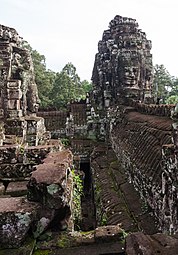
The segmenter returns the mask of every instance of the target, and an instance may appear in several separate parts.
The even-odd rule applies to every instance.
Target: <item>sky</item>
[[[21,37],[29,43],[33,48],[46,57],[46,62],[47,68],[59,73],[65,65],[70,61],[77,68],[77,72],[82,81],[85,79],[90,81],[96,52],[97,53],[98,42],[102,37],[103,31],[107,29],[110,21],[117,15],[136,19],[139,24],[139,28],[146,32],[147,38],[152,41],[153,64],[163,64],[171,75],[178,77],[178,0],[0,0],[0,24],[15,28]]]

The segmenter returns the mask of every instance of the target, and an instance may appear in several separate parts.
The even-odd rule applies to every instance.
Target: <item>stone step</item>
[[[23,181],[19,182],[10,182],[7,187],[5,193],[5,195],[9,195],[13,197],[18,197],[22,196],[27,195],[27,185],[28,181]]]

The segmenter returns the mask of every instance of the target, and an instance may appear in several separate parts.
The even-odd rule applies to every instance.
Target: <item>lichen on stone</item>
[[[58,192],[60,188],[58,184],[52,184],[48,186],[47,185],[47,190],[50,195],[52,195]]]

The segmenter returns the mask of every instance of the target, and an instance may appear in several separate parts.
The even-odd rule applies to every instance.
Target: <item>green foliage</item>
[[[80,78],[76,72],[76,68],[71,62],[65,65],[61,72],[56,73],[50,70],[47,70],[46,65],[46,60],[44,55],[42,55],[37,51],[32,49],[32,47],[25,41],[23,41],[23,47],[29,50],[32,56],[34,66],[35,78],[36,83],[38,88],[39,97],[41,101],[40,108],[55,108],[59,109],[62,108],[66,108],[67,103],[73,100],[78,100],[86,98],[86,93],[91,90],[91,84],[85,80],[81,82]]]
[[[68,147],[70,144],[70,140],[67,138],[63,138],[62,137],[61,142],[65,147]]]
[[[77,101],[86,97],[86,93],[91,89],[91,87],[90,83],[85,80],[81,82],[80,78],[76,72],[76,69],[72,63],[68,63],[63,69],[61,72],[56,74],[56,78],[54,82],[53,88],[51,92],[51,96],[52,100],[54,106],[58,108],[63,108],[71,101]]]
[[[83,194],[83,183],[81,178],[77,173],[76,175],[75,170],[72,170],[71,172],[72,174],[74,186],[73,187],[73,217],[75,226],[79,228],[79,227],[81,220],[81,197]]]
[[[40,55],[36,50],[33,50],[32,52],[33,64],[34,62],[35,80],[38,88],[39,96],[39,97],[41,101],[41,107],[45,108],[51,104],[52,104],[52,101],[50,97],[51,90],[52,92],[53,85],[56,75],[53,71],[49,70],[46,69],[46,66],[45,59],[44,55]]]
[[[39,97],[41,101],[41,107],[44,108],[45,108],[51,105],[52,103],[52,101],[50,95],[52,89],[56,74],[52,71],[51,70],[47,70],[46,65],[46,60],[44,55],[42,55],[37,51],[32,49],[32,47],[25,41],[23,41],[23,47],[29,50],[32,56],[33,64],[34,65],[35,79],[36,85],[37,83]]]
[[[101,224],[100,222],[101,226],[106,226],[107,224],[108,218],[106,213],[104,211],[101,218]]]
[[[174,104],[178,103],[178,95],[173,95],[169,97],[166,99],[166,104]]]
[[[178,94],[178,78],[177,77],[173,77],[173,84],[172,89],[169,94],[170,96],[174,96],[172,95],[177,96]]]
[[[96,215],[97,221],[99,226],[103,226],[107,225],[107,221],[108,219],[105,209],[104,209],[101,197],[101,188],[99,183],[98,180],[95,180],[94,187],[95,200],[97,211],[96,210]]]
[[[169,95],[169,88],[170,90],[173,86],[173,77],[172,77],[164,66],[165,65],[155,65],[154,70],[154,77],[153,84],[155,96],[163,99],[163,104],[165,101],[165,100]]]
[[[48,250],[37,250],[32,254],[35,255],[48,255],[52,254],[52,251]]]
[[[67,74],[67,73],[62,71],[61,73],[57,73],[56,75],[56,79],[55,79],[53,88],[51,93],[51,97],[53,98],[52,102],[53,106],[57,107],[58,108],[64,108],[69,101],[71,101],[71,99],[74,99],[75,93],[74,87],[71,79]]]
[[[63,235],[63,232],[60,236],[60,237],[57,244],[59,248],[69,248],[71,246],[71,242],[69,236],[68,236],[64,233]]]
[[[86,94],[92,90],[92,84],[87,81],[88,80],[83,80],[81,83],[81,85],[83,89],[83,90],[85,93]]]

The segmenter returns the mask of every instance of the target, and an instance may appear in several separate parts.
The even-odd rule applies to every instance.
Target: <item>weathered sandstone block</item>
[[[24,198],[0,198],[0,248],[6,248],[19,247],[26,236],[31,226],[31,225],[35,218],[38,207],[38,204],[32,203],[27,202]]]

